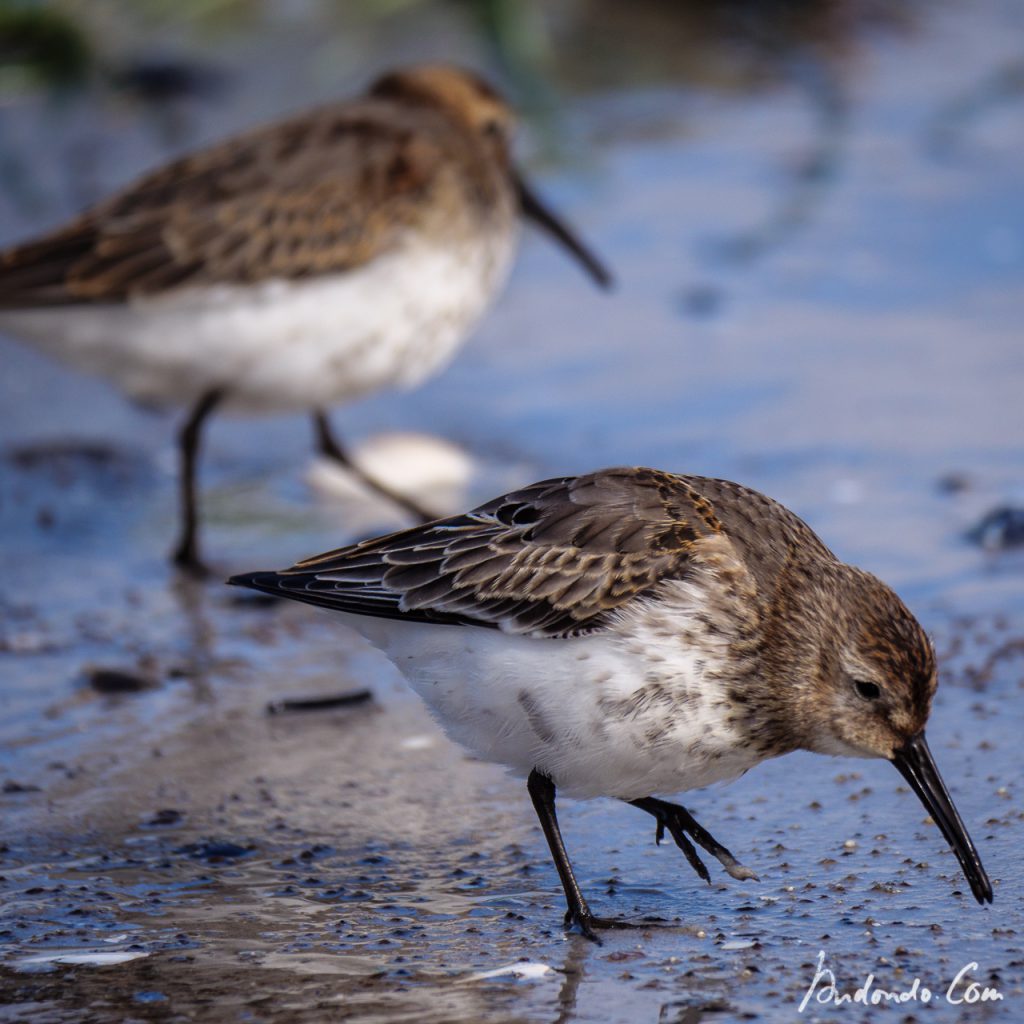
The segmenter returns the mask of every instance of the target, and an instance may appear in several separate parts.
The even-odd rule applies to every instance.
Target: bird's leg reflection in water
[[[210,614],[209,592],[203,581],[192,575],[176,574],[171,583],[171,592],[181,612],[181,622],[184,627],[184,637],[180,647],[181,661],[177,671],[189,683],[196,703],[210,703],[213,699],[213,690],[209,679],[218,669],[219,663],[214,653],[214,630]]]
[[[564,976],[557,998],[557,1016],[554,1017],[553,1024],[566,1024],[576,1018],[578,991],[586,972],[584,965],[589,952],[594,948],[592,944],[582,937],[573,936],[567,944],[567,953],[561,969],[555,968]]]
[[[589,956],[598,956],[598,949],[582,935],[573,935],[568,938],[565,958],[561,967],[553,969],[563,976],[554,1008],[557,1012],[551,1019],[553,1024],[568,1024],[577,1019],[579,994],[582,985],[587,975],[586,962]],[[714,990],[708,991],[709,984],[714,986],[719,977],[715,968],[710,967],[706,975],[699,971],[686,972],[693,986],[685,1000],[662,1003],[657,1020],[695,1022],[705,1019],[704,1014],[720,1013],[731,1009],[724,993],[718,994]]]

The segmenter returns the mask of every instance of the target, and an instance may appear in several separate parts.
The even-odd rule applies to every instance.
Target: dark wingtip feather
[[[225,581],[227,585],[240,586],[264,592],[277,594],[281,592],[281,574],[271,571],[258,571],[233,575]]]

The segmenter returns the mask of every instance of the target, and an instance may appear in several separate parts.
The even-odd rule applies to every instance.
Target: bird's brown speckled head
[[[839,566],[839,583],[842,595],[828,640],[819,649],[817,684],[812,691],[819,706],[815,728],[808,740],[817,752],[892,759],[894,752],[925,729],[937,681],[933,646],[915,617],[891,589],[873,576],[849,566]]]
[[[979,856],[940,775],[925,738],[925,729],[937,683],[934,649],[917,620],[890,588],[869,574],[841,563],[834,567],[833,592],[835,600],[823,618],[822,642],[818,648],[817,673],[809,686],[799,688],[804,746],[821,753],[885,758],[893,764],[914,791],[956,855],[977,901],[992,902],[994,892]]]
[[[390,72],[378,79],[370,88],[370,96],[394,99],[436,106],[468,128],[485,141],[487,147],[507,156],[516,121],[514,113],[502,96],[482,78],[471,71],[447,64],[423,64]]]

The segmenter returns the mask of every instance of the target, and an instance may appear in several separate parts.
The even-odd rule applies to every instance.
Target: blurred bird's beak
[[[609,271],[587,247],[580,241],[572,230],[548,208],[518,174],[514,174],[514,179],[523,215],[545,230],[575,256],[599,287],[607,290],[611,285],[613,280]]]
[[[992,886],[975,848],[942,780],[922,732],[895,752],[891,760],[915,792],[942,833],[958,860],[975,898],[981,904],[993,902]]]

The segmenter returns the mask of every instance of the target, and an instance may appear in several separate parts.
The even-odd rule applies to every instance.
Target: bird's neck
[[[840,599],[843,591],[842,564],[803,560],[796,548],[790,551],[773,590],[761,604],[760,656],[761,676],[770,701],[766,715],[777,715],[780,725],[785,722],[788,749],[819,749],[820,716],[811,713],[820,705],[820,681],[832,677],[838,655],[836,638],[842,634],[846,612]]]

